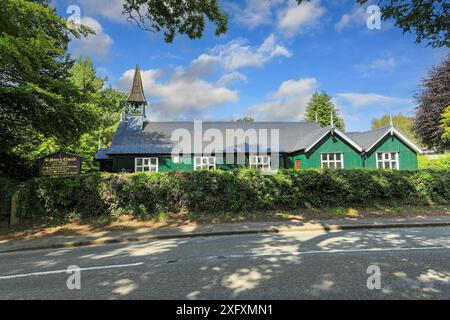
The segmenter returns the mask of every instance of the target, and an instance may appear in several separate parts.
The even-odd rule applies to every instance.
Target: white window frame
[[[159,170],[159,159],[156,157],[141,157],[139,158],[135,158],[135,172],[158,172]]]
[[[331,152],[327,153],[321,153],[320,156],[321,167],[322,169],[326,168],[330,169],[344,169],[344,153],[336,153]],[[337,159],[337,155],[340,155],[340,159],[338,161]],[[338,163],[342,166],[339,168],[337,166]],[[324,155],[327,156],[325,160],[323,159]],[[333,164],[333,167],[330,167],[330,164]]]
[[[376,155],[376,159],[377,169],[388,169],[399,170],[399,153],[397,152],[377,152]],[[389,167],[387,168],[385,163],[389,163]],[[379,159],[379,155],[381,155],[381,159]],[[392,165],[395,164],[395,167]]]
[[[202,156],[200,157],[194,157],[194,164],[193,162],[194,169],[195,171],[200,170],[215,170],[216,168],[216,157],[214,156]],[[199,160],[199,164],[197,164],[197,160]]]
[[[256,168],[259,169],[264,169],[264,170],[272,168],[271,167],[271,157],[268,155],[250,155],[249,158],[249,163],[250,167]]]

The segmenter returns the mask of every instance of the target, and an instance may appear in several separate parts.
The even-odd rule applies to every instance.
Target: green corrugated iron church
[[[322,127],[316,122],[188,122],[183,121],[163,122],[147,121],[146,111],[147,102],[145,98],[139,69],[137,66],[130,94],[125,102],[125,117],[120,122],[110,147],[97,150],[96,158],[102,171],[115,172],[132,172],[149,171],[164,172],[180,170],[184,171],[220,169],[227,170],[244,166],[266,169],[276,168],[311,169],[325,168],[336,169],[352,169],[357,168],[409,170],[418,168],[417,155],[423,151],[392,125],[387,127],[363,132],[342,132],[333,125]],[[186,137],[191,138],[201,136],[200,146],[191,141],[185,141]],[[225,141],[218,144],[218,137]]]

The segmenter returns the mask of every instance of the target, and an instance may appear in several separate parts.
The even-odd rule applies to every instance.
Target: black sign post
[[[52,154],[39,158],[39,176],[67,175],[73,175],[81,173],[82,156],[70,153],[64,152],[60,152]]]

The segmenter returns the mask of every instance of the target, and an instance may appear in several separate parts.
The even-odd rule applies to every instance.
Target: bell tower
[[[139,67],[137,64],[136,67],[133,82],[130,93],[126,101],[125,100],[122,104],[125,111],[125,119],[128,123],[127,128],[134,131],[142,130],[145,119],[146,121],[146,116],[145,111],[147,104],[143,89],[142,80]]]

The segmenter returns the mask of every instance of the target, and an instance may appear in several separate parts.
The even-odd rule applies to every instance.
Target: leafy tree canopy
[[[85,103],[87,104],[100,115],[97,127],[90,130],[82,134],[78,140],[74,141],[63,139],[57,139],[53,137],[42,140],[37,149],[32,153],[34,157],[40,156],[60,150],[69,151],[84,156],[82,172],[92,172],[98,170],[98,166],[94,159],[96,153],[99,147],[110,145],[120,119],[121,107],[119,103],[127,98],[125,94],[112,88],[105,88],[106,78],[102,78],[98,76],[91,60],[92,59],[80,57],[70,69],[70,79],[80,90],[85,99]]]
[[[344,131],[345,127],[343,119],[338,116],[338,112],[331,100],[331,96],[330,96],[324,91],[320,92],[322,93],[315,92],[309,101],[307,106],[305,120],[311,122],[315,122],[317,117],[317,122],[323,127],[327,126],[331,124],[331,112],[333,115],[333,120],[334,124],[338,129]]]
[[[409,139],[417,145],[420,145],[419,140],[415,136],[411,128],[413,124],[413,118],[406,116],[402,114],[398,114],[392,116],[393,125],[403,133]],[[371,124],[371,128],[374,129],[386,127],[390,125],[390,115],[386,114],[381,117],[372,119]]]
[[[207,17],[216,27],[216,36],[226,32],[228,17],[220,7],[217,0],[125,0],[124,7],[124,14],[128,15],[128,20],[136,22],[142,29],[153,32],[159,32],[163,30],[166,42],[172,42],[176,34],[186,34],[192,39],[197,39],[202,37]],[[416,42],[419,43],[425,40],[433,47],[450,46],[449,32],[450,28],[450,7],[447,0],[379,0],[375,2],[380,7],[382,20],[393,19],[396,26],[400,28],[405,32],[416,32]],[[355,0],[358,4],[365,5],[369,0]],[[296,0],[299,5],[310,0]]]
[[[450,18],[450,6],[447,0],[379,0],[375,3],[379,4],[383,20],[394,19],[395,25],[403,30],[403,32],[409,32],[414,31],[416,34],[416,43],[420,43],[425,40],[433,47],[441,47],[450,45]],[[358,3],[362,5],[368,2],[368,0],[357,0]]]
[[[442,125],[441,121],[446,108],[448,107],[450,100],[450,53],[440,65],[435,67],[429,72],[427,77],[423,81],[419,93],[415,96],[416,104],[414,123],[412,128],[417,137],[429,148],[436,148],[445,150],[450,148],[450,140],[442,138],[445,129]]]
[[[90,106],[82,103],[84,98],[70,79],[69,70],[73,63],[66,51],[71,37],[82,37],[90,32],[89,28],[69,24],[55,13],[55,10],[48,6],[48,1],[2,0],[0,8],[0,165],[0,175],[25,175],[30,173],[31,166],[27,153],[29,144],[34,143],[42,137],[63,137],[67,139],[77,139],[82,133],[96,126],[97,114]]]
[[[255,121],[254,118],[250,117],[242,117],[244,118],[237,119],[236,122],[253,122]]]
[[[442,115],[441,125],[444,131],[443,132],[442,138],[448,141],[450,141],[450,104],[445,110],[445,111]]]
[[[128,20],[136,22],[139,27],[147,31],[156,32],[163,31],[166,42],[172,43],[176,34],[185,34],[191,39],[197,39],[202,37],[206,23],[206,18],[216,25],[215,35],[221,35],[227,31],[228,17],[221,9],[217,0],[191,0],[187,1],[183,0],[125,0],[124,5],[124,14],[128,15]]]

